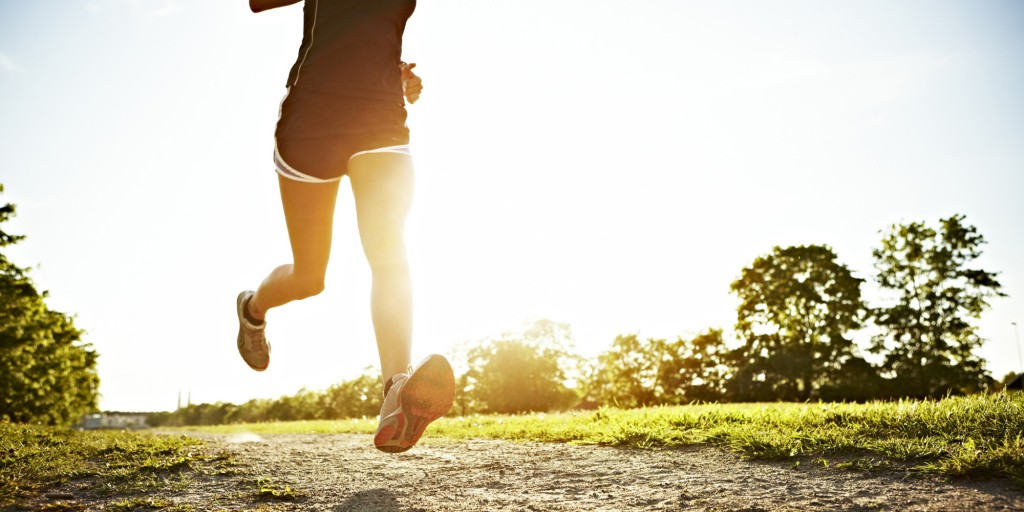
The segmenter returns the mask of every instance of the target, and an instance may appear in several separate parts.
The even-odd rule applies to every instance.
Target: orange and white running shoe
[[[379,425],[374,438],[375,447],[383,452],[396,453],[403,452],[413,447],[419,440],[429,423],[445,415],[450,409],[453,403],[455,394],[455,383],[453,371],[449,363],[442,355],[430,355],[414,369],[410,368],[409,373],[401,373],[394,376],[381,409]]]

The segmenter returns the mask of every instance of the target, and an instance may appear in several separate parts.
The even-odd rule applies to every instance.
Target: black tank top
[[[402,102],[401,72],[399,67],[402,51],[402,39],[407,20],[415,10],[415,0],[305,0],[303,37],[297,59],[289,75],[287,86],[336,94]]]

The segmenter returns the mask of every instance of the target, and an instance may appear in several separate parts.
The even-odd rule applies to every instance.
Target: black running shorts
[[[282,102],[275,135],[275,163],[278,173],[291,179],[310,182],[326,182],[339,180],[346,174],[349,160],[356,153],[385,151],[408,154],[409,131],[406,125],[407,114],[404,103],[339,95],[291,87]]]

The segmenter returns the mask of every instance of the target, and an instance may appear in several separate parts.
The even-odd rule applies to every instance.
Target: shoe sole
[[[431,422],[447,414],[453,404],[455,395],[455,384],[453,371],[448,361],[441,355],[431,355],[413,372],[400,391],[398,408],[391,414],[382,420],[374,439],[374,444],[379,450],[391,453],[401,453],[413,447]]]

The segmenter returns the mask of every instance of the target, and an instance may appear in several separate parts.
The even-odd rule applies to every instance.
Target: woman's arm
[[[302,0],[249,0],[249,5],[252,12],[256,13],[270,9],[294,4]]]

